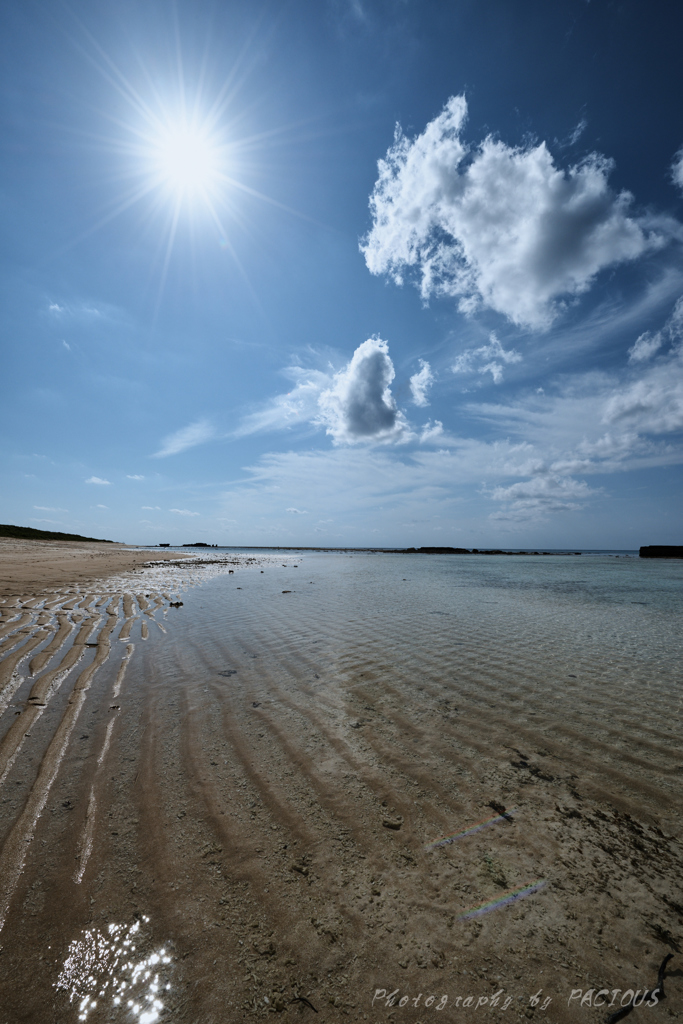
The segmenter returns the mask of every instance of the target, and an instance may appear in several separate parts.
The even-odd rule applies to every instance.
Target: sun
[[[225,173],[225,152],[220,140],[205,126],[180,123],[162,128],[150,139],[148,157],[149,169],[154,182],[178,200],[200,197],[208,199],[219,189]]]
[[[200,244],[213,239],[220,249],[228,252],[246,284],[250,284],[232,237],[238,231],[250,231],[256,201],[300,218],[304,215],[252,186],[253,175],[262,169],[262,154],[291,131],[291,125],[252,128],[251,111],[240,107],[237,100],[246,80],[247,70],[239,61],[226,73],[221,61],[214,66],[209,54],[184,56],[177,46],[169,52],[169,63],[164,72],[163,60],[158,74],[141,59],[131,78],[85,28],[84,51],[110,88],[110,104],[100,109],[101,123],[92,133],[93,145],[108,158],[107,179],[115,185],[98,218],[70,244],[78,242],[125,213],[137,210],[141,229],[147,238],[161,227],[153,263],[155,274],[159,268],[158,310],[174,252],[194,260]]]

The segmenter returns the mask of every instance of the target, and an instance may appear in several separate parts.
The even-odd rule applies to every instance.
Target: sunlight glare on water
[[[172,959],[164,947],[140,957],[140,947],[148,948],[149,940],[142,926],[149,923],[149,917],[143,917],[131,925],[109,924],[106,935],[97,929],[87,929],[79,940],[72,940],[56,987],[68,991],[71,1003],[78,1001],[78,1021],[85,1021],[100,1002],[111,1007],[119,1007],[133,1014],[139,1024],[156,1024],[164,1007],[160,997],[171,989],[168,977],[168,966]]]

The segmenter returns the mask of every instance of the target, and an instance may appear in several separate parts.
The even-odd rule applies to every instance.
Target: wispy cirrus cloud
[[[162,440],[160,449],[152,455],[156,458],[163,458],[178,454],[212,439],[216,436],[215,428],[205,419],[201,419],[168,435]]]
[[[514,349],[505,350],[496,335],[492,331],[488,344],[475,348],[468,349],[457,356],[451,368],[454,374],[469,374],[475,372],[481,374],[491,373],[494,384],[502,383],[504,366],[521,362],[523,357]]]
[[[106,479],[96,476],[92,476],[84,482],[90,484],[111,486],[111,482]]]
[[[642,362],[651,358],[661,347],[663,343],[663,339],[661,331],[653,332],[645,332],[639,336],[629,352],[629,363],[635,363]]]
[[[275,396],[257,410],[244,416],[240,424],[234,432],[232,437],[239,438],[253,434],[277,430],[284,430],[310,423],[318,416],[318,399],[323,390],[331,385],[331,374],[315,369],[307,369],[300,366],[289,366],[282,372],[293,381],[294,386],[286,393]]]
[[[566,476],[552,475],[548,474],[536,477],[507,486],[494,487],[489,496],[495,501],[501,503],[504,507],[490,514],[489,518],[494,521],[526,522],[546,518],[549,514],[560,511],[577,511],[584,507],[587,500],[598,492],[591,489],[585,481]]]
[[[671,169],[672,181],[683,191],[683,146],[676,154]]]
[[[93,305],[85,303],[68,304],[53,301],[48,303],[48,311],[51,316],[61,319],[70,318],[84,320],[91,320],[101,318],[105,315],[104,311]]]
[[[182,516],[191,517],[199,516],[201,514],[197,512],[185,509],[172,508],[168,511]]]

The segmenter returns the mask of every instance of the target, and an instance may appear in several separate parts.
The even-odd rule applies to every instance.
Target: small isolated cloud
[[[214,429],[207,421],[203,419],[189,425],[169,435],[163,439],[161,449],[155,453],[153,457],[160,458],[178,454],[212,439],[215,435]]]
[[[50,519],[31,517],[30,521],[37,523],[57,525],[59,524],[59,521],[55,521]]]
[[[577,124],[569,136],[568,141],[568,145],[571,146],[575,144],[583,134],[586,128],[588,123],[586,119],[582,118]]]
[[[51,302],[48,306],[48,312],[54,316],[59,317],[66,315],[73,318],[80,319],[87,319],[98,318],[102,316],[101,310],[93,306],[82,303],[78,303],[74,305],[63,305],[57,302]]]
[[[421,358],[419,361],[421,369],[410,378],[410,387],[414,403],[418,406],[423,407],[430,405],[426,392],[428,388],[432,386],[435,380],[429,363]]]
[[[398,410],[390,389],[395,373],[392,361],[388,353],[388,343],[375,336],[359,345],[347,366],[335,375],[331,387],[321,392],[318,401],[318,421],[332,437],[335,444],[351,444],[370,441],[393,442],[407,439],[409,432],[404,416]]]
[[[659,219],[660,230],[631,214],[632,196],[627,192],[614,193],[607,183],[613,163],[597,152],[565,170],[556,166],[546,144],[511,147],[489,135],[473,150],[460,138],[468,110],[464,96],[455,96],[416,139],[408,139],[397,125],[393,146],[378,164],[379,175],[370,199],[372,227],[360,246],[371,274],[387,274],[399,285],[407,274],[416,273],[422,297],[443,296],[458,298],[460,311],[470,315],[480,306],[490,307],[519,326],[546,330],[561,310],[561,300],[583,294],[602,269],[637,257],[664,244],[675,223]]]
[[[146,478],[142,475],[138,474],[128,474],[127,473],[126,478],[131,480],[140,481],[144,480]]]
[[[103,504],[96,504],[98,505],[94,506],[95,508],[102,509],[108,509],[108,506],[107,506]]]
[[[675,157],[671,169],[673,183],[683,190],[683,146],[677,153]]]
[[[432,442],[438,438],[442,438],[443,432],[443,423],[436,419],[433,424],[430,419],[427,424],[425,424],[420,433],[420,442],[425,443]]]
[[[662,331],[658,331],[653,334],[646,332],[640,335],[632,347],[629,351],[629,363],[636,363],[645,361],[651,358],[661,347],[663,343]]]
[[[170,512],[184,516],[199,516],[200,514],[196,512],[185,509],[170,508],[169,510]]]
[[[67,351],[71,351],[71,346],[65,341],[67,340],[63,340],[62,343],[65,348]]]
[[[286,512],[294,514],[298,514],[302,515],[304,514],[308,514],[307,510],[300,510],[294,507],[290,507],[286,509]]]
[[[466,350],[457,357],[451,368],[453,373],[475,373],[484,374],[490,372],[495,384],[499,384],[503,379],[503,372],[504,364],[512,364],[520,362],[523,356],[514,349],[505,350],[493,331],[488,344],[480,347]]]
[[[153,506],[155,507],[149,506],[144,506],[143,505],[142,510],[161,510],[159,506]]]
[[[109,485],[112,483],[105,479],[96,476],[92,476],[85,481],[85,482],[89,484],[104,485]]]
[[[68,509],[57,507],[53,507],[37,506],[33,505],[34,510],[49,512],[57,512],[68,513]]]
[[[588,498],[594,493],[584,481],[580,481],[568,476],[543,475],[507,486],[500,486],[493,489],[490,495],[494,500],[502,503],[505,507],[489,516],[494,520],[504,520],[521,521],[541,519],[551,513],[562,511],[575,511],[581,509]]]

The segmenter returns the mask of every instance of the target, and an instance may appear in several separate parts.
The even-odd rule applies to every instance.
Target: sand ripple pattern
[[[0,722],[2,920],[13,950],[36,949],[42,935],[60,952],[86,927],[146,915],[173,957],[175,988],[165,1003],[167,1020],[242,1021],[276,1010],[309,1015],[306,998],[330,1021],[381,1019],[371,1001],[378,989],[424,1000],[404,1018],[425,1021],[443,997],[509,995],[521,1011],[540,988],[553,1000],[553,1021],[575,1019],[565,1006],[572,988],[651,988],[663,953],[683,947],[681,815],[681,614],[668,594],[664,608],[595,596],[600,577],[587,598],[575,579],[563,590],[548,563],[548,585],[532,587],[403,558],[287,555],[220,567],[162,568],[138,587],[3,605],[5,713]],[[69,1019],[47,981],[22,999],[48,999]],[[18,952],[8,957],[17,978],[27,971]],[[433,850],[436,839],[469,833]],[[511,821],[499,815],[499,807],[516,809]]]

